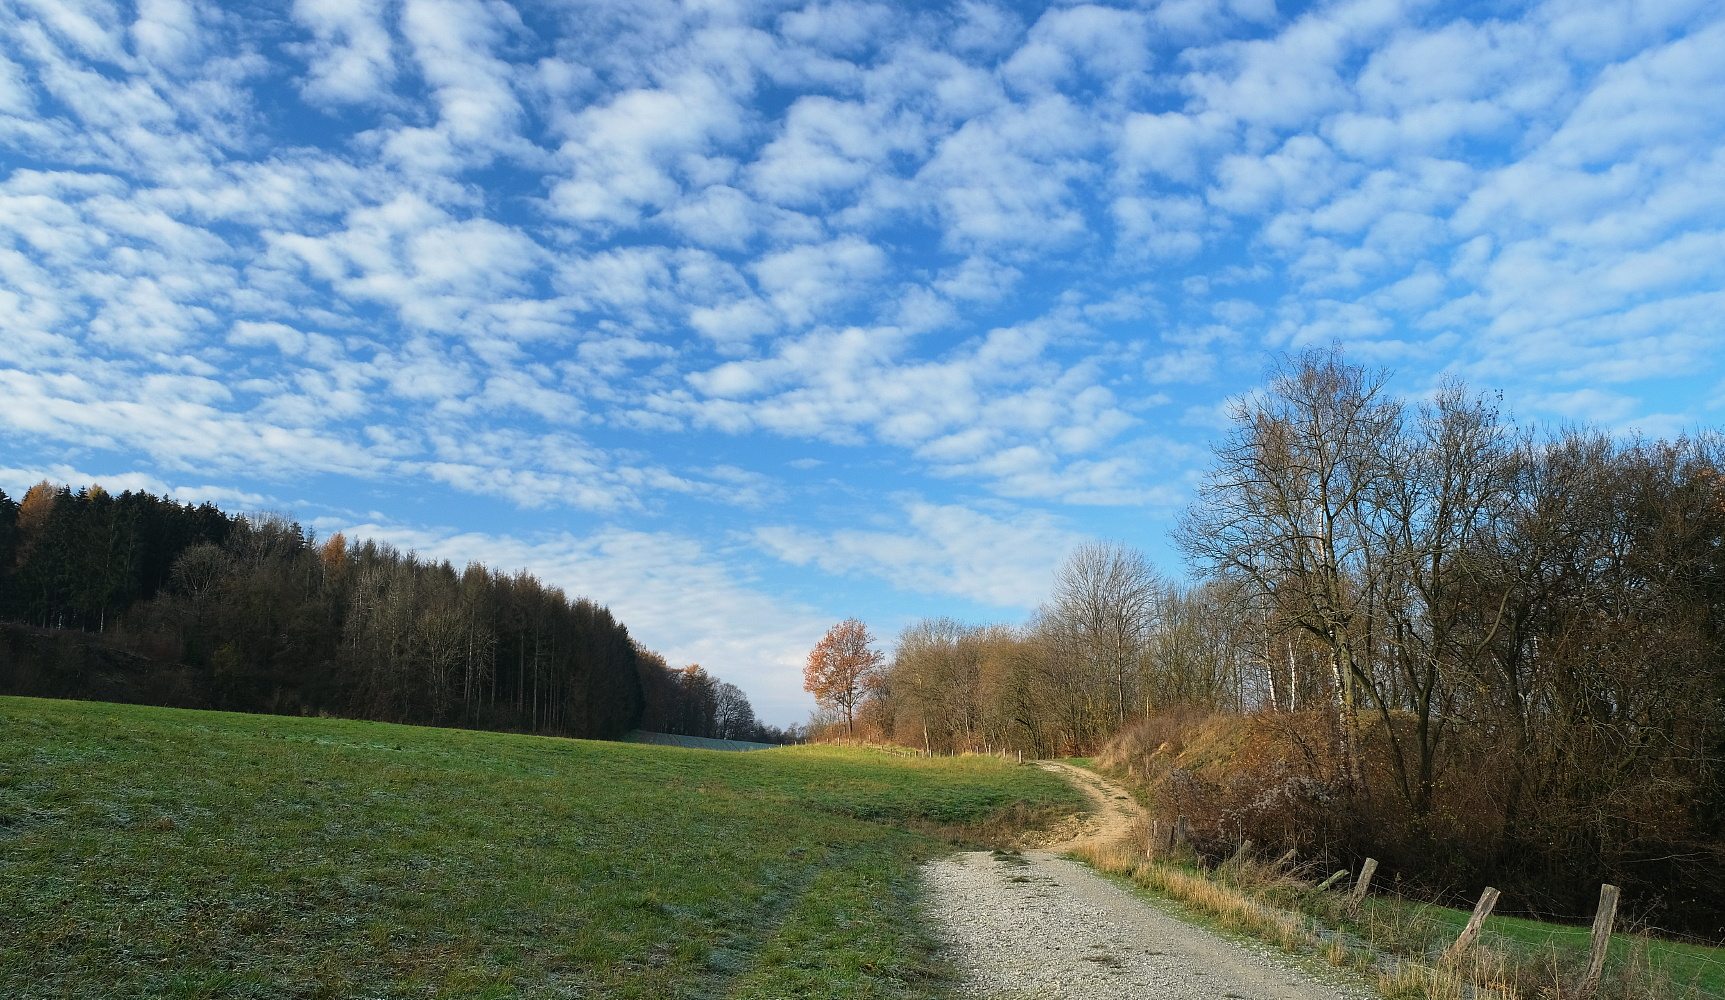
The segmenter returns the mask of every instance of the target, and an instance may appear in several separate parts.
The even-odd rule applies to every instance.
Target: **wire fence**
[[[1396,897],[1380,897],[1377,902],[1389,905],[1367,919],[1375,924],[1370,935],[1381,940],[1428,941],[1426,958],[1434,964],[1450,957],[1479,989],[1510,995],[1524,995],[1529,980],[1564,982],[1560,996],[1569,996],[1574,984],[1583,979],[1591,956],[1594,928],[1494,914],[1486,917],[1472,944],[1462,942],[1469,917],[1466,912]],[[1660,939],[1628,926],[1611,932],[1604,959],[1600,995],[1616,997],[1649,997],[1664,1000],[1725,1000],[1725,948]],[[1460,953],[1446,955],[1454,946]]]
[[[1725,998],[1725,963],[1718,948],[1667,941],[1636,933],[1613,933],[1603,968],[1607,980],[1619,982],[1624,993],[1650,995],[1668,993],[1673,998]],[[1506,918],[1488,918],[1480,936],[1479,956],[1514,956],[1538,966],[1543,958],[1555,965],[1567,958],[1571,964],[1590,953],[1590,929]]]

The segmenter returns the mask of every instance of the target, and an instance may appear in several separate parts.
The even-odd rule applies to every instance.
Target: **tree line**
[[[875,737],[941,751],[1023,750],[1027,755],[1110,753],[1149,774],[1149,759],[1206,719],[1252,716],[1283,735],[1237,790],[1205,789],[1189,769],[1172,776],[1194,804],[1209,794],[1230,839],[1245,836],[1323,839],[1338,853],[1372,851],[1432,886],[1499,884],[1553,913],[1579,913],[1601,879],[1626,886],[1656,922],[1725,934],[1725,623],[1725,442],[1714,432],[1654,441],[1580,428],[1519,428],[1502,417],[1493,401],[1452,382],[1418,403],[1391,396],[1386,372],[1364,370],[1331,349],[1284,359],[1262,393],[1244,398],[1176,535],[1198,582],[1176,585],[1123,545],[1089,545],[1067,561],[1041,611],[1022,627],[925,620],[903,631],[886,663],[863,683],[857,724]],[[1269,828],[1269,806],[1292,795],[1310,800],[1300,822],[1322,829]]]
[[[1058,571],[1053,594],[1025,625],[971,624],[948,618],[923,619],[899,633],[890,656],[874,662],[852,653],[839,670],[827,650],[845,638],[853,646],[863,623],[841,623],[811,656],[808,687],[830,710],[822,719],[831,731],[846,728],[846,703],[863,738],[896,742],[938,753],[1022,752],[1031,757],[1089,756],[1127,725],[1172,705],[1203,705],[1243,712],[1258,704],[1257,661],[1235,587],[1219,582],[1180,587],[1157,572],[1139,551],[1119,544],[1090,544],[1077,550]]]
[[[636,642],[608,609],[585,598],[573,599],[524,572],[508,574],[474,563],[459,569],[372,541],[350,542],[339,533],[321,541],[285,517],[226,514],[211,504],[183,504],[141,492],[109,493],[98,486],[77,490],[43,482],[16,503],[0,491],[0,619],[61,636],[77,636],[90,649],[124,652],[127,657],[90,660],[141,674],[116,689],[101,670],[55,670],[55,654],[34,649],[15,625],[1,677],[7,691],[87,698],[113,689],[149,703],[281,714],[320,714],[385,721],[613,739],[641,725],[692,735],[774,739],[783,735],[756,723],[744,694],[695,667],[676,669]]]

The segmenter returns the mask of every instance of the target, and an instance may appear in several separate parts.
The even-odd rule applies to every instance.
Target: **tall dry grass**
[[[1202,873],[1172,862],[1182,852],[1176,851],[1162,861],[1148,856],[1138,842],[1129,839],[1109,845],[1088,845],[1074,852],[1094,868],[1116,876],[1127,877],[1144,888],[1182,901],[1213,916],[1224,928],[1254,935],[1273,942],[1291,952],[1317,943],[1303,916],[1261,902],[1234,888]],[[1184,860],[1192,858],[1188,851]]]

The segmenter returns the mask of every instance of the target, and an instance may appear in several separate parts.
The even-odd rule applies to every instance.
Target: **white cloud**
[[[1030,29],[1025,43],[1002,67],[1003,75],[1017,87],[1030,91],[1050,91],[1085,76],[1111,90],[1128,94],[1140,82],[1136,77],[1149,66],[1150,58],[1145,36],[1147,27],[1144,16],[1136,12],[1089,4],[1062,9],[1058,7],[1042,15]]]
[[[1563,419],[1603,425],[1613,424],[1630,415],[1639,401],[1618,393],[1589,388],[1565,392],[1538,394],[1524,397],[1524,401],[1529,407],[1557,414]]]
[[[957,266],[946,270],[933,286],[941,293],[952,298],[982,302],[996,301],[1006,296],[1023,276],[1023,271],[979,255],[971,255]]]
[[[1136,423],[1111,391],[1097,384],[1099,368],[1089,361],[1067,368],[1046,356],[1052,339],[1084,329],[1068,319],[1049,319],[995,331],[940,360],[916,362],[899,359],[907,343],[903,332],[892,328],[821,330],[782,345],[772,358],[728,362],[688,378],[700,395],[666,394],[655,405],[733,434],[760,430],[856,445],[872,439],[910,449],[938,476],[982,477],[1007,495],[1074,499],[1087,503],[1122,503],[1147,493],[1129,485],[1137,463],[1123,459],[1073,461],[1078,456],[1101,451]]]
[[[174,485],[144,472],[110,472],[106,474],[84,471],[67,464],[53,464],[39,468],[0,468],[0,490],[4,490],[15,503],[29,488],[43,481],[77,490],[96,485],[113,494],[129,491],[146,493],[169,498],[181,503],[200,504],[207,502],[216,503],[229,512],[271,510],[280,505],[274,497],[218,485]]]
[[[787,38],[834,53],[847,54],[863,50],[883,35],[889,34],[896,15],[886,4],[846,2],[811,3],[801,9],[781,14],[778,23],[779,31]]]
[[[570,137],[559,150],[572,169],[569,178],[557,182],[550,192],[550,206],[560,216],[576,222],[624,227],[640,221],[643,212],[669,206],[677,201],[683,189],[682,175],[692,168],[709,184],[728,180],[725,161],[710,156],[719,144],[739,138],[750,115],[711,79],[693,74],[678,78],[670,88],[632,90],[617,95],[604,105],[585,108],[564,126]]]
[[[384,149],[409,169],[447,169],[466,159],[461,154],[471,149],[472,165],[486,165],[492,152],[527,153],[532,148],[515,133],[523,110],[512,88],[513,68],[491,52],[520,21],[513,8],[470,0],[406,0],[401,11],[401,28],[439,111],[436,130],[402,128],[384,142]]]
[[[204,42],[197,9],[185,0],[139,0],[138,16],[131,26],[130,32],[140,55],[157,65],[176,68],[198,55]]]
[[[1060,94],[1049,94],[1025,104],[1000,108],[972,119],[938,143],[935,153],[915,178],[937,208],[944,224],[943,242],[948,249],[967,252],[989,248],[1054,248],[1071,245],[1088,227],[1072,187],[1098,173],[1088,158],[1102,138],[1082,110]]]
[[[947,594],[998,607],[1031,609],[1046,597],[1056,566],[1088,537],[1068,527],[1065,519],[1037,510],[987,512],[959,504],[943,505],[913,500],[904,503],[902,528],[898,532],[845,529],[822,533],[792,525],[761,527],[752,532],[755,543],[778,558],[795,565],[815,565],[834,574],[866,574],[883,578],[897,588],[931,594]]]
[[[1123,255],[1179,259],[1192,256],[1202,249],[1207,219],[1201,202],[1193,197],[1150,198],[1133,196],[1117,199],[1113,206],[1114,219],[1118,230],[1118,245]]]
[[[974,0],[964,0],[956,6],[957,22],[951,33],[951,45],[960,52],[996,53],[1007,50],[1025,28],[1015,13],[995,5]]]
[[[853,236],[846,236],[825,244],[798,246],[763,258],[752,268],[761,286],[776,309],[794,326],[802,326],[821,318],[836,306],[861,296],[887,270],[887,257],[880,248]]]
[[[313,104],[388,103],[393,97],[392,86],[397,74],[390,31],[384,22],[385,0],[295,0],[292,11],[293,20],[310,30],[314,40],[296,50],[308,61],[308,74],[300,92]]]
[[[917,153],[924,142],[922,123],[912,116],[877,105],[840,101],[819,94],[798,98],[787,111],[782,133],[762,149],[749,170],[752,189],[777,204],[799,207],[817,207],[832,196],[857,188],[876,176],[884,162],[895,153]]]

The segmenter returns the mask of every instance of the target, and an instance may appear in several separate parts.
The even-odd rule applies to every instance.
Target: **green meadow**
[[[991,758],[913,758],[860,749],[801,747],[734,753],[364,723],[0,697],[0,993],[10,997],[938,997],[952,985],[918,919],[915,864],[960,842],[982,842],[1081,808],[1075,793],[1055,775]]]

